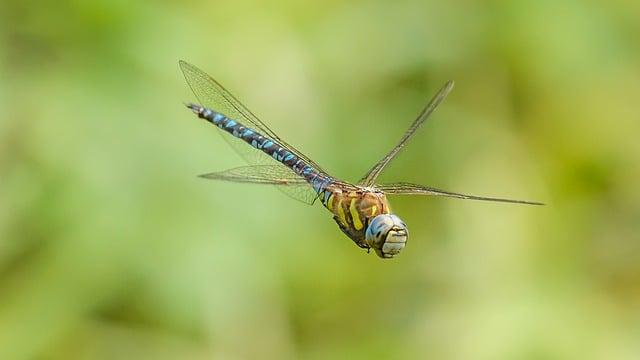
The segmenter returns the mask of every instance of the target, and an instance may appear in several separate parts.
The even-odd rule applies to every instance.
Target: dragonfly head
[[[375,250],[376,254],[382,258],[392,258],[402,250],[406,243],[408,235],[408,230],[405,223],[397,216],[393,214],[381,214],[376,216],[370,221],[365,234],[365,238],[368,245]]]

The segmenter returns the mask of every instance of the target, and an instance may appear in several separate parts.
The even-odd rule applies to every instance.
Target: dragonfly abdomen
[[[207,108],[194,104],[186,105],[201,118],[209,122],[233,136],[242,140],[257,149],[262,151],[277,161],[283,164],[305,179],[313,188],[317,194],[321,194],[334,179],[319,171],[275,140],[262,135],[257,131],[229,118],[222,114]]]

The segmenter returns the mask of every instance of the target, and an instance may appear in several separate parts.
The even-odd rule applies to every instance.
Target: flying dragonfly
[[[217,127],[225,139],[250,165],[199,175],[207,179],[246,183],[274,185],[289,196],[311,205],[318,199],[331,213],[339,228],[360,248],[374,251],[380,258],[393,258],[405,247],[409,234],[407,226],[399,217],[392,212],[386,195],[425,195],[508,203],[535,205],[543,205],[537,202],[478,196],[446,191],[427,186],[404,182],[377,185],[376,180],[386,167],[398,154],[437,107],[451,91],[454,85],[453,81],[447,82],[428,103],[395,146],[355,184],[331,176],[316,163],[281,138],[213,78],[195,66],[181,60],[179,64],[187,82],[199,102],[186,104],[196,115]]]

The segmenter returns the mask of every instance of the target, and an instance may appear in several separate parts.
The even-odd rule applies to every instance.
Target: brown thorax
[[[384,193],[374,188],[360,187],[345,188],[340,186],[331,186],[326,190],[332,192],[328,199],[323,205],[334,214],[334,219],[342,231],[360,247],[369,249],[369,247],[365,241],[365,232],[369,222],[373,218],[378,215],[390,213],[390,208],[388,202]]]

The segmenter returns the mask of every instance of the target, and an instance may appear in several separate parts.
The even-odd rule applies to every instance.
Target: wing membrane
[[[431,100],[414,121],[395,147],[368,171],[359,182],[360,185],[367,186],[371,186],[390,161],[393,160],[415,133],[437,107],[446,97],[450,92],[454,85],[454,81],[448,81]]]
[[[309,191],[310,187],[306,180],[296,174],[283,166],[273,165],[260,165],[256,166],[246,166],[238,167],[218,172],[214,172],[200,175],[200,177],[208,179],[242,183],[275,185],[286,194],[296,199],[309,204],[313,204],[318,195],[313,190]]]
[[[238,100],[213,78],[193,65],[183,61],[179,61],[180,67],[188,84],[201,105],[221,113],[230,118],[240,122],[265,136],[275,140],[302,159],[320,171],[324,172],[318,165],[296,149],[287,144]],[[287,195],[304,203],[313,204],[317,195],[311,186],[306,183],[303,178],[284,165],[262,152],[250,146],[243,141],[222,130],[218,129],[227,143],[242,157],[246,160],[248,164],[256,166],[254,170],[249,171],[250,167],[242,168],[247,176],[252,176],[244,181],[240,181],[240,169],[230,173],[223,172],[207,174],[206,178],[221,177],[217,179],[240,182],[250,182],[250,179],[256,180],[262,176],[276,176],[282,178],[298,179],[296,186],[278,186],[279,189]],[[261,183],[267,183],[264,179]]]
[[[496,202],[512,203],[534,205],[545,205],[542,203],[529,201],[498,198],[478,196],[458,193],[446,191],[422,185],[402,182],[401,183],[385,184],[376,185],[377,188],[389,194],[408,195],[422,195],[441,196],[462,199],[476,200]]]
[[[221,113],[230,118],[243,123],[247,126],[251,127],[260,132],[265,136],[275,140],[319,171],[325,172],[319,165],[298,150],[294,147],[290,145],[281,138],[236,98],[213,78],[195,66],[187,62],[181,60],[179,64],[187,82],[201,105]],[[248,160],[253,163],[255,162],[253,155],[250,155]],[[246,151],[240,150],[242,156],[247,158]],[[259,150],[252,153],[262,154]]]

